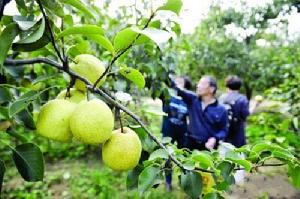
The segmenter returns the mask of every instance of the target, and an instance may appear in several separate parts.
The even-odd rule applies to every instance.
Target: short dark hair
[[[216,79],[212,76],[208,75],[207,75],[203,76],[203,77],[208,79],[209,83],[209,86],[214,88],[213,94],[215,94],[217,90],[217,83]]]
[[[238,76],[232,75],[230,76],[228,76],[225,81],[225,83],[226,87],[232,90],[240,90],[240,89],[242,85],[242,81]]]

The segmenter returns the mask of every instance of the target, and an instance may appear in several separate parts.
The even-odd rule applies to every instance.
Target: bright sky
[[[195,28],[207,14],[210,6],[213,1],[211,0],[183,0],[183,7],[179,19],[183,33],[191,33]],[[246,6],[247,8],[252,7],[263,7],[267,4],[271,4],[274,0],[247,0],[242,3],[242,1],[232,0],[216,0],[222,4],[222,8],[226,9],[229,8],[233,8],[240,11],[244,11]],[[300,14],[295,11],[293,11],[290,15],[280,16],[280,19],[286,19],[289,21],[288,27],[288,31],[291,38],[289,39],[300,36]],[[236,24],[230,24],[227,28],[228,34],[236,34],[232,36],[234,36],[241,40],[245,37],[245,35],[254,33],[256,29],[251,28],[246,30],[242,28],[234,26]],[[133,6],[137,1],[137,7],[142,6],[139,0],[112,0],[109,9],[109,13],[113,13],[121,6]],[[15,1],[11,1],[11,3],[6,8],[4,13],[10,15],[16,14],[17,12],[15,4]],[[280,34],[279,26],[275,26],[278,21],[279,19],[274,20],[274,27],[272,27],[267,31],[272,32],[276,32],[276,31]],[[157,0],[152,0],[153,8],[165,1]],[[103,6],[103,0],[94,0],[96,5]]]

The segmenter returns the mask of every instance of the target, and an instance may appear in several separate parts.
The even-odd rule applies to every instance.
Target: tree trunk
[[[252,96],[253,88],[250,87],[248,83],[245,83],[245,87],[246,95],[247,98],[250,102],[250,100]]]

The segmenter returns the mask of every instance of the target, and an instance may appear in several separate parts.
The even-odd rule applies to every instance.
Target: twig
[[[37,2],[42,13],[43,17],[45,21],[45,23],[50,33],[50,36],[51,42],[58,56],[62,63],[65,63],[65,59],[62,56],[55,42],[54,34],[51,27],[50,23],[44,9],[42,4],[41,1],[42,0],[37,0]]]
[[[97,79],[95,83],[94,83],[92,88],[95,89],[97,84],[99,83],[104,76],[108,73],[115,61],[131,48],[137,40],[141,35],[141,33],[138,33],[138,34],[134,40],[124,49],[115,56],[114,56],[109,64],[106,68],[103,74]],[[143,28],[143,29],[147,28],[149,24],[155,15],[155,12],[153,12],[149,18],[147,22]]]

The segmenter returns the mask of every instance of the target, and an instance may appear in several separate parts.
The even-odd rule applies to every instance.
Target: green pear
[[[100,144],[106,141],[111,136],[114,125],[114,118],[111,110],[102,100],[98,99],[92,99],[94,100],[80,102],[70,118],[70,125],[73,136],[78,140],[84,143],[89,144]]]
[[[73,88],[71,88],[70,91],[70,97],[66,96],[67,90],[67,89],[64,90],[59,93],[56,98],[59,99],[65,99],[69,101],[74,103],[78,103],[82,101],[87,99],[87,97],[85,93]]]
[[[99,77],[103,74],[105,70],[105,66],[104,65],[99,59],[92,55],[86,54],[82,54],[77,56],[76,56],[74,60],[76,64],[70,66],[71,69],[79,75],[89,80],[93,85]],[[85,83],[80,80],[77,79],[75,82],[75,86],[78,90],[85,91],[86,87]],[[105,77],[103,77],[99,83],[96,85],[98,86],[102,85],[105,81]]]
[[[254,100],[258,102],[262,102],[263,101],[263,97],[260,95],[256,95],[258,96],[255,96]]]
[[[121,129],[115,130],[112,135],[110,139],[104,143],[102,150],[102,154],[103,160],[106,165],[112,169],[120,171],[123,171],[132,169],[137,166],[138,163],[141,156],[142,148],[141,142],[137,134],[132,130],[130,128],[124,127],[122,132],[121,133]]]
[[[76,104],[68,101],[66,100],[59,99],[55,99],[49,101],[41,107],[36,123],[37,133],[43,136],[53,140],[65,142],[70,140],[72,138],[71,129],[70,131],[69,121],[70,117],[74,110],[76,106]]]

